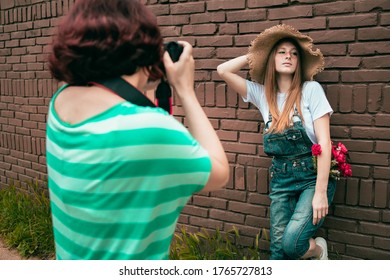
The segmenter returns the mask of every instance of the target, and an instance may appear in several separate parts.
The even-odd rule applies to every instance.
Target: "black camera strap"
[[[120,77],[115,78],[98,80],[88,83],[96,86],[105,88],[118,95],[127,101],[128,101],[139,106],[143,106],[156,107],[154,103],[135,87]],[[169,85],[166,81],[162,81],[158,86],[156,92],[157,105],[165,110],[169,113],[172,114],[171,94],[171,90]]]

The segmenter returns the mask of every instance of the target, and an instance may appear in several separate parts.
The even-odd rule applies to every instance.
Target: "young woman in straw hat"
[[[244,101],[253,103],[260,111],[265,122],[264,141],[264,152],[273,157],[270,172],[270,203],[271,259],[306,259],[310,258],[327,259],[327,245],[325,239],[319,237],[313,238],[328,212],[328,208],[333,198],[336,184],[334,179],[329,178],[331,158],[330,117],[333,111],[320,84],[312,80],[314,75],[323,70],[324,60],[320,50],[313,50],[312,39],[288,25],[277,25],[262,32],[251,44],[248,54],[230,60],[218,66],[218,73],[231,88],[241,95]],[[318,159],[318,167],[316,172],[313,165],[311,148],[314,143],[321,144],[322,152]],[[249,63],[251,81],[244,79],[237,73]]]

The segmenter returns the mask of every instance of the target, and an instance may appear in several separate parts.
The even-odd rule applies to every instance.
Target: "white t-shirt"
[[[303,116],[305,129],[308,136],[313,143],[317,143],[317,139],[315,133],[313,124],[315,120],[323,116],[328,113],[332,115],[333,111],[326,97],[323,89],[319,83],[315,81],[308,81],[303,84],[302,93],[301,109]],[[247,97],[242,100],[253,103],[260,111],[263,117],[265,123],[267,123],[269,119],[269,107],[266,99],[264,86],[252,81],[246,80],[247,90]],[[282,112],[287,96],[285,93],[278,93],[277,102],[280,112]]]

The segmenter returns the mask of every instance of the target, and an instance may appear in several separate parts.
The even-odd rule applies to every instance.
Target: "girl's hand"
[[[313,225],[315,225],[319,223],[321,219],[325,217],[328,213],[328,201],[327,194],[326,192],[322,192],[316,191],[313,198],[312,202],[313,212]]]

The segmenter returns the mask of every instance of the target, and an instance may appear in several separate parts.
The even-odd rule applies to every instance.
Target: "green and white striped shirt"
[[[57,259],[90,259],[101,260],[130,259],[167,259],[171,241],[180,212],[194,192],[200,191],[207,182],[211,169],[211,162],[208,154],[190,134],[184,126],[160,108],[141,107],[128,102],[123,102],[95,116],[75,125],[71,125],[62,121],[54,111],[54,100],[62,88],[54,96],[49,107],[47,127],[47,157],[48,177]]]

